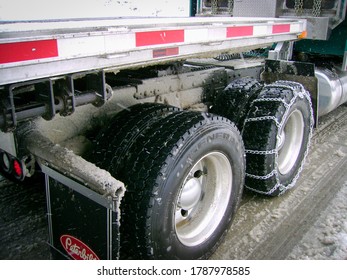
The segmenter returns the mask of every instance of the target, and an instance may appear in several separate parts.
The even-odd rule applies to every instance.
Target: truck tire
[[[145,129],[149,127],[151,123],[156,121],[157,119],[176,111],[180,110],[179,108],[162,104],[154,103],[142,103],[131,106],[114,116],[101,131],[94,142],[94,148],[90,156],[90,160],[98,166],[107,170],[112,174],[116,174],[119,180],[123,180],[123,167],[124,167],[123,163],[125,159],[130,153],[132,145],[136,145],[138,137]]]
[[[243,142],[236,126],[224,118],[197,112],[190,112],[182,111],[169,114],[148,125],[139,136],[138,141],[139,145],[133,145],[130,156],[125,158],[123,175],[127,190],[121,204],[121,248],[120,255],[121,259],[205,259],[213,252],[231,224],[241,198],[244,183],[245,165]]]
[[[308,93],[301,84],[285,81],[278,81],[276,83],[266,86],[252,104],[245,122],[244,128],[242,133],[246,152],[246,188],[267,195],[276,196],[281,194],[294,186],[302,169],[308,150],[312,133],[314,120],[311,101]]]
[[[244,120],[249,110],[249,107],[251,103],[257,96],[260,92],[263,86],[262,84],[255,79],[248,77],[233,80],[223,91],[217,94],[210,109],[210,112],[227,118],[236,124],[239,130],[241,131],[243,127]]]

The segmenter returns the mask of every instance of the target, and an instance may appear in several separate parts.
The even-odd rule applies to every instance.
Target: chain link
[[[235,0],[228,0],[228,13],[229,15],[233,15],[234,1]]]
[[[280,98],[257,98],[259,99],[255,99],[253,102],[253,103],[260,102],[279,102],[283,103],[283,105],[287,108],[291,105],[287,103],[286,103],[284,99]]]
[[[272,172],[266,175],[262,176],[250,174],[246,173],[246,176],[252,178],[262,180],[266,180],[274,176],[274,174],[277,178],[278,175],[277,170],[273,170]]]
[[[279,152],[275,149],[267,151],[249,150],[245,150],[245,153],[248,154],[264,155],[276,154]]]
[[[277,119],[276,117],[272,116],[265,116],[261,117],[249,118],[245,120],[245,123],[250,122],[264,121],[265,119],[265,121],[269,120],[274,121],[277,127],[281,126],[280,125],[280,124]]]
[[[312,13],[314,17],[318,17],[321,15],[322,1],[323,0],[313,0],[313,2]],[[303,7],[304,0],[295,0],[295,6],[294,4],[295,13],[298,17],[299,16],[303,15],[304,8]]]
[[[218,0],[212,0],[211,9],[211,14],[216,15],[218,11]]]
[[[321,8],[322,0],[314,0],[313,4],[313,8],[312,12],[314,17],[319,17],[321,13]]]
[[[220,0],[212,0],[211,3],[211,14],[214,15],[218,14],[220,12],[219,1]],[[228,14],[232,15],[233,13],[234,4],[234,0],[228,0],[228,6],[226,7],[222,6],[223,10],[224,8],[228,8],[227,9]]]
[[[301,16],[303,13],[303,0],[295,0],[295,4],[294,6],[295,12],[297,16]]]

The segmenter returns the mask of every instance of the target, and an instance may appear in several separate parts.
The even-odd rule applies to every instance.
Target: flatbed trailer
[[[19,181],[33,175],[38,169],[44,173],[46,185],[49,239],[54,257],[81,259],[156,258],[207,258],[216,247],[229,227],[240,202],[244,184],[249,189],[265,195],[277,196],[294,187],[306,158],[314,124],[314,118],[318,117],[318,88],[314,64],[279,60],[284,55],[289,58],[293,41],[305,38],[307,20],[300,18],[191,17],[187,18],[119,18],[6,21],[0,24],[0,91],[1,103],[0,126],[0,164],[3,175]],[[270,52],[275,60],[254,59],[250,54],[246,59],[242,54],[249,51],[265,51],[276,43],[283,47]],[[222,62],[241,54],[236,63]]]

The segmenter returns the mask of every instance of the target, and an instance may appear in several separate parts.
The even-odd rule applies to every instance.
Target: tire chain
[[[286,111],[283,116],[281,122],[278,121],[276,117],[270,116],[246,119],[245,122],[270,120],[275,122],[276,126],[278,127],[278,131],[280,131],[284,125],[289,113],[291,105],[293,105],[297,98],[304,99],[304,98],[309,102],[310,106],[310,124],[309,137],[307,145],[303,159],[298,170],[291,183],[286,186],[281,184],[278,173],[277,168],[277,162],[279,150],[277,146],[275,150],[263,151],[245,149],[246,154],[257,154],[264,155],[275,154],[276,161],[275,169],[268,174],[263,176],[259,175],[246,173],[246,176],[252,178],[262,180],[266,180],[274,176],[276,177],[276,184],[270,191],[266,192],[260,191],[247,186],[245,187],[255,192],[267,195],[271,195],[273,193],[278,189],[280,190],[280,195],[289,189],[295,186],[296,183],[303,168],[304,163],[307,157],[309,148],[311,143],[310,143],[313,133],[314,120],[311,99],[308,92],[304,88],[301,84],[295,82],[283,81],[278,81],[274,83],[266,86],[265,85],[264,89],[278,87],[276,88],[288,89],[292,91],[294,96],[288,104],[283,98],[259,98],[254,100],[252,104],[259,102],[268,102],[279,101],[283,103],[286,109]],[[277,135],[277,142],[278,140],[279,135]]]

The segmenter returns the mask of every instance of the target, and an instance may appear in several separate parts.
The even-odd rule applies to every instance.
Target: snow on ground
[[[291,259],[330,260],[347,260],[347,185],[346,181],[341,190],[335,198],[331,202],[327,209],[321,213],[320,217],[306,234],[300,243],[293,250],[287,259]]]

